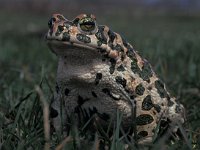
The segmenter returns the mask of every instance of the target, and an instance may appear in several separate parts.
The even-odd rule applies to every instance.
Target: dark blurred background
[[[124,1],[118,0],[75,0],[57,0],[59,1],[51,0],[41,0],[43,1],[35,0],[11,0],[5,1],[7,0],[2,0],[0,1],[1,7],[0,5],[1,10],[5,10],[20,12],[27,12],[44,13],[48,13],[52,11],[59,11],[63,13],[70,13],[70,14],[83,12],[102,13],[114,13],[114,9],[119,12],[129,10],[129,13],[133,14],[137,16],[145,15],[148,13],[156,15],[170,14],[177,15],[193,15],[198,16],[198,14],[200,10],[200,1],[196,0],[166,0],[168,1],[160,0],[139,0],[141,1],[133,0],[122,0]]]

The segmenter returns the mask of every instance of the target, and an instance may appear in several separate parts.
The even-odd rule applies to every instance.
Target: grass
[[[71,136],[65,139],[61,136],[53,135],[50,140],[45,141],[45,132],[44,128],[43,113],[44,109],[43,104],[51,101],[54,89],[57,60],[47,47],[43,37],[47,29],[48,16],[35,16],[32,14],[11,14],[9,16],[3,12],[0,15],[1,19],[0,30],[0,120],[0,149],[10,150],[11,149],[43,149],[46,142],[47,148],[50,144],[52,149],[62,147],[65,149],[95,149],[103,143],[99,142],[97,134],[95,137],[96,141],[92,142],[83,139],[83,137],[88,137],[85,139],[90,139],[90,133],[81,133],[75,126],[71,132]],[[166,145],[164,143],[160,145],[159,144],[151,145],[152,149],[158,149],[166,147],[166,149],[179,149],[177,148],[187,149],[191,147],[194,149],[200,149],[200,111],[199,109],[200,103],[200,33],[199,29],[200,23],[200,19],[192,17],[176,17],[172,16],[160,17],[134,18],[129,14],[120,14],[122,15],[99,16],[98,21],[108,25],[115,31],[123,35],[135,48],[139,53],[150,61],[157,73],[166,84],[170,92],[177,97],[186,108],[187,121],[186,126],[183,132],[187,132],[186,140],[180,141]],[[118,124],[111,140],[105,135],[101,138],[106,139],[104,143],[110,146],[110,149],[124,149],[123,139],[119,136],[120,116],[118,114]],[[133,148],[135,148],[134,142],[129,141],[129,145]]]

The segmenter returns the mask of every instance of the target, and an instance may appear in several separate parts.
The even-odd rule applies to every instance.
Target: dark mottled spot
[[[162,119],[160,122],[160,126],[159,131],[157,134],[159,135],[157,136],[161,136],[164,135],[169,128],[169,125],[171,121],[167,118],[167,120]]]
[[[108,41],[108,46],[112,49],[114,49],[113,42],[112,44],[111,40]]]
[[[100,42],[102,43],[100,44],[104,43],[102,44],[107,44],[107,39],[105,35],[104,34],[104,26],[99,26],[98,31],[95,35],[99,41]]]
[[[130,91],[129,90],[125,88],[125,90],[129,95]]]
[[[56,89],[56,93],[59,93],[60,88],[59,88],[58,84],[56,84],[55,89]]]
[[[79,106],[78,106],[74,108],[74,113],[78,113],[79,114],[80,113]]]
[[[140,77],[144,80],[148,82],[150,82],[150,79],[149,78],[153,76],[153,74],[150,64],[146,61],[144,59],[144,63],[141,71],[137,63],[138,61],[133,50],[134,49],[129,48],[127,53],[128,57],[132,60],[131,65],[131,69],[134,73],[138,73]]]
[[[125,53],[122,53],[121,56],[121,61],[123,61],[124,60],[126,56]]]
[[[168,106],[170,107],[174,105],[174,102],[169,99],[167,99],[168,101]]]
[[[160,80],[156,80],[158,81],[155,81],[155,87],[156,87],[159,94],[161,98],[164,98],[168,96],[168,95],[165,89],[164,90],[164,85]]]
[[[148,132],[146,131],[142,131],[138,133],[137,136],[138,139],[148,136]]]
[[[164,89],[164,85],[160,80],[156,80],[158,81],[155,81],[156,86],[160,88],[158,89],[162,88],[160,89]]]
[[[97,94],[93,91],[91,92],[93,96],[93,97],[97,98]]]
[[[102,44],[102,42],[101,41],[97,41],[97,45],[100,47]]]
[[[169,126],[169,123],[172,122],[168,119],[166,120],[162,120],[160,121],[160,125],[161,127],[165,127]]]
[[[83,121],[85,124],[96,112],[97,114],[97,110],[96,107],[86,109],[81,107],[79,104],[77,107],[75,107],[74,113],[77,113],[78,115],[79,120],[77,121]]]
[[[154,104],[154,106],[155,110],[159,113],[161,111],[161,107],[157,104]]]
[[[120,52],[124,52],[124,50],[122,46],[118,44],[115,44],[117,45],[113,47],[113,49],[119,51]]]
[[[121,72],[125,71],[125,67],[124,69],[123,65],[121,65],[118,67],[117,68],[118,71],[123,71]]]
[[[136,56],[133,49],[128,45],[127,44],[128,52],[127,50],[127,55],[133,62],[137,62]]]
[[[89,113],[90,117],[94,115],[94,114],[98,112],[97,111],[96,107],[91,108],[93,109],[89,108],[88,111],[89,109]]]
[[[70,34],[68,32],[64,32],[63,35],[62,41],[69,41],[70,39]]]
[[[153,117],[151,115],[145,114],[141,114],[143,115],[139,115],[136,119],[136,124],[139,125],[144,125],[149,124],[153,122]]]
[[[110,74],[113,74],[115,70],[116,60],[113,58],[111,58],[110,61],[111,62],[110,69]]]
[[[97,73],[96,76],[95,81],[95,85],[97,85],[102,78],[102,73]]]
[[[56,31],[55,35],[58,36],[62,33],[63,29],[64,31],[64,26],[59,25],[57,29],[57,33]]]
[[[120,76],[116,76],[115,78],[116,82],[120,84],[124,87],[126,87],[126,79]]]
[[[106,50],[101,48],[97,48],[100,53],[105,53],[106,51]],[[107,55],[106,57],[108,57]],[[103,56],[104,56],[104,55],[103,54]]]
[[[107,121],[111,118],[110,117],[108,114],[104,113],[102,114],[98,113],[98,116],[102,119],[106,121]]]
[[[101,56],[103,57],[101,58],[105,60],[109,58],[108,54],[104,54]]]
[[[124,46],[127,47],[128,45],[128,44],[124,38],[122,36],[122,41]]]
[[[102,62],[106,61],[106,59],[104,58],[102,58]]]
[[[153,115],[156,115],[156,113],[157,112],[153,111]]]
[[[65,91],[65,96],[69,96],[68,95],[70,91],[70,90],[66,88]]]
[[[78,102],[77,100],[78,104],[79,106],[80,104],[80,106],[84,104],[84,103],[90,99],[86,98],[85,99],[79,95],[78,98]]]
[[[81,105],[85,102],[84,101],[83,96],[82,98],[79,94],[78,99],[78,104]]]
[[[78,105],[78,107],[77,105],[74,109],[74,113],[77,113],[79,118],[81,118],[81,115],[85,115],[84,114],[82,107]]]
[[[156,128],[153,128],[152,131],[154,133],[157,131]]]
[[[130,97],[131,99],[135,99],[136,97],[136,95],[131,95]]]
[[[103,90],[102,88],[102,92],[106,94],[109,94],[110,92],[111,91],[107,88],[104,88]]]
[[[112,94],[108,88],[104,88],[103,90],[102,88],[102,92],[106,94],[115,100],[119,100],[120,98],[121,97],[117,97]]]
[[[145,110],[149,110],[154,106],[152,102],[151,97],[150,95],[147,95],[144,99],[142,103],[142,109]]]
[[[93,107],[93,108],[88,108],[88,112],[89,112],[88,117],[92,117],[94,114],[97,114],[99,118],[101,118],[102,120],[108,121],[110,119],[110,116],[107,114],[106,113],[103,113],[102,114],[98,112],[98,111],[96,107]],[[85,111],[85,114],[87,114],[87,111]],[[87,117],[87,116],[86,116]],[[86,119],[87,119],[87,118]],[[89,119],[89,118],[88,118]]]
[[[166,96],[166,97],[168,101],[171,100],[171,99],[168,93]]]
[[[89,120],[90,118],[90,114],[88,114],[87,110],[82,108],[82,112],[84,113],[82,113],[85,120]]]
[[[58,111],[52,107],[50,107],[50,118],[56,118],[58,115]]]
[[[57,36],[59,36],[61,33],[58,29],[55,34]]]
[[[58,29],[61,33],[64,29],[64,26],[59,25],[58,28]]]
[[[60,20],[65,20],[65,18],[63,16],[59,15],[57,15],[57,18]]]
[[[108,32],[109,40],[112,44],[113,42],[116,37],[116,35],[113,31],[109,30]]]
[[[142,68],[142,70],[139,74],[142,79],[148,82],[150,82],[150,79],[149,78],[153,76],[153,74],[150,64],[146,61],[145,60]]]
[[[132,58],[131,65],[131,69],[134,73],[138,73],[140,75],[141,70],[140,69],[137,63],[137,59],[135,57],[133,60]]]
[[[84,43],[91,43],[91,41],[90,37],[86,36],[87,35],[81,34],[80,33],[76,35],[76,38],[80,41]]]
[[[95,107],[93,107],[93,111],[96,112],[97,112],[97,108]]]
[[[148,90],[152,90],[152,86],[150,86],[149,85]]]
[[[158,113],[159,113],[161,109],[161,107],[157,104],[153,104],[151,98],[150,94],[149,96],[148,94],[144,99],[142,103],[142,108],[143,110],[147,110],[147,111],[151,109],[153,106]],[[154,114],[156,114],[155,111]]]
[[[111,65],[109,69],[110,69],[110,74],[113,74],[115,70],[116,60],[112,58],[110,59]]]
[[[101,56],[103,56],[103,58],[107,59],[111,58],[107,55],[109,54],[105,54]],[[105,50],[105,52],[106,52],[106,51]]]
[[[142,84],[140,84],[136,86],[135,93],[138,95],[143,95],[143,94],[145,90],[145,89]]]
[[[80,19],[79,18],[75,18],[73,21],[73,24],[77,26]]]
[[[178,105],[176,105],[175,111],[176,113],[180,113],[182,110],[180,104]]]
[[[122,37],[123,45],[128,49],[128,53],[126,54],[130,53],[133,53],[134,50],[133,49],[129,43]]]
[[[56,20],[57,19],[53,17],[49,20],[48,25],[48,26],[51,30],[53,27],[54,23]]]
[[[107,52],[106,54],[106,49],[98,48],[97,47],[99,53],[100,52],[102,55],[102,61],[107,61],[105,60],[109,58]]]
[[[54,30],[50,29],[49,33],[52,37],[53,32],[53,31]]]
[[[63,27],[64,25],[67,29],[68,28],[73,25],[73,23],[69,21],[65,21],[63,24]]]

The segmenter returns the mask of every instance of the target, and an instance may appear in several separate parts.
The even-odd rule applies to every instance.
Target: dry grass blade
[[[100,139],[98,139],[98,136],[96,132],[95,137],[95,139],[94,144],[92,150],[99,150],[100,144]]]
[[[33,91],[32,91],[28,93],[25,97],[21,98],[18,104],[16,104],[14,108],[16,109],[17,108],[21,105],[21,103],[28,99],[33,93]]]
[[[68,143],[73,141],[73,138],[70,136],[66,137],[55,149],[56,150],[60,150]]]
[[[181,133],[185,141],[187,146],[188,146],[189,149],[192,149],[192,145],[190,141],[188,140],[186,131],[184,130],[182,125],[179,123],[177,123]]]
[[[49,150],[50,148],[50,132],[49,117],[49,107],[48,102],[47,102],[41,89],[39,86],[35,86],[35,89],[38,94],[40,98],[40,100],[43,106],[43,111],[44,127],[45,143],[44,150]]]

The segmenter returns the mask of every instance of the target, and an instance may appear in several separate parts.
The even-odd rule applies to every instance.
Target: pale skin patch
[[[109,57],[112,58],[117,58],[119,56],[117,51],[115,51],[111,50],[109,54]]]
[[[77,28],[70,28],[69,30],[71,35],[72,34],[74,36],[78,33],[80,33]]]
[[[140,69],[142,70],[142,68],[144,64],[144,62],[140,56],[136,53],[135,54],[137,61],[137,63]]]

